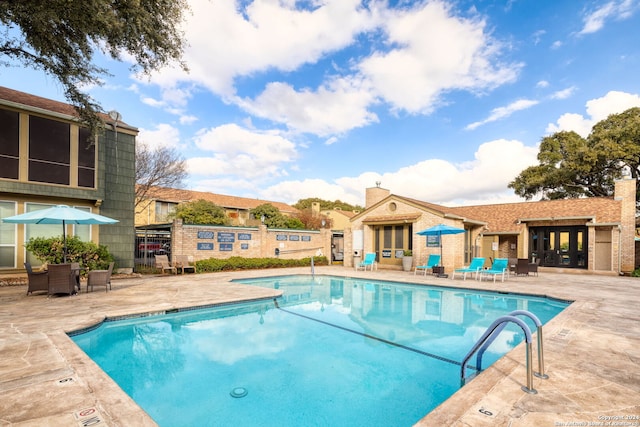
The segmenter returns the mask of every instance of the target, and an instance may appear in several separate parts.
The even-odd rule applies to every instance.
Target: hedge
[[[311,257],[299,259],[263,258],[247,258],[235,256],[227,259],[219,259],[213,258],[202,260],[196,262],[196,271],[201,272],[212,272],[240,270],[263,269],[278,268],[311,266]],[[313,257],[314,265],[330,265],[326,256]]]

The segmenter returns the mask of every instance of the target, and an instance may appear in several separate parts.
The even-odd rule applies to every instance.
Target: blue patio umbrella
[[[35,211],[9,217],[3,219],[2,221],[8,223],[37,224],[62,224],[63,228],[64,261],[66,262],[67,249],[66,244],[66,224],[112,224],[120,221],[111,218],[78,209],[64,205],[57,205],[50,208]]]
[[[444,224],[438,224],[438,225],[431,227],[421,231],[417,232],[418,235],[431,236],[438,236],[440,247],[441,263],[442,265],[442,235],[447,235],[463,233],[466,231],[460,228],[451,226]]]

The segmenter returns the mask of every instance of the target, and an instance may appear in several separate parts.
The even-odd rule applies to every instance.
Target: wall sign
[[[248,250],[249,248],[249,244],[247,243],[242,243],[241,245],[241,249],[244,250]]]
[[[214,249],[214,245],[213,243],[205,242],[198,242],[197,245],[197,250],[212,250]]]
[[[299,241],[300,237],[299,235],[289,235],[289,241]]]
[[[235,233],[231,232],[218,232],[217,239],[218,242],[223,242],[227,243],[231,242],[235,242]]]
[[[279,234],[276,235],[276,240],[279,241],[283,241],[287,240],[287,235]]]
[[[304,241],[311,241],[311,236],[306,235],[302,235],[304,236],[301,236],[301,240]]]
[[[389,250],[383,250],[382,253],[382,257],[385,258],[391,258],[391,252],[393,251]]]
[[[426,246],[429,247],[439,247],[440,245],[440,236],[436,235],[430,235],[426,236]]]
[[[197,238],[200,239],[213,239],[214,237],[214,232],[212,231],[198,231],[197,234]]]
[[[238,233],[238,240],[252,240],[252,235],[249,233]]]
[[[219,251],[233,251],[233,244],[231,243],[220,243],[219,246]]]

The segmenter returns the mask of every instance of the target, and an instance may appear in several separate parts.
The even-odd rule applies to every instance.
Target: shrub
[[[213,272],[226,271],[275,268],[311,266],[311,257],[299,259],[263,258],[246,258],[237,256],[226,259],[219,259],[213,258],[202,260],[196,262],[197,272]],[[329,265],[328,258],[324,256],[314,257],[314,265]]]
[[[71,236],[66,239],[67,253],[67,262],[78,262],[85,268],[89,270],[102,269],[107,269],[110,262],[114,260],[105,245],[97,245],[92,242],[84,242],[75,236]],[[61,236],[48,238],[37,237],[29,239],[25,246],[26,250],[30,252],[41,261],[51,264],[58,264],[64,262],[64,243]]]

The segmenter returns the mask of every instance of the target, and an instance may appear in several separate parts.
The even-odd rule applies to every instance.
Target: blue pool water
[[[460,388],[460,362],[487,327],[498,317],[517,309],[531,311],[544,323],[568,306],[566,302],[522,295],[488,293],[449,288],[417,286],[388,282],[325,276],[284,276],[274,278],[243,280],[239,282],[281,289],[285,294],[276,301],[268,300],[107,322],[90,331],[72,335],[72,339],[161,426],[411,426]],[[508,326],[484,355],[484,369],[523,340],[523,333],[516,327]]]

